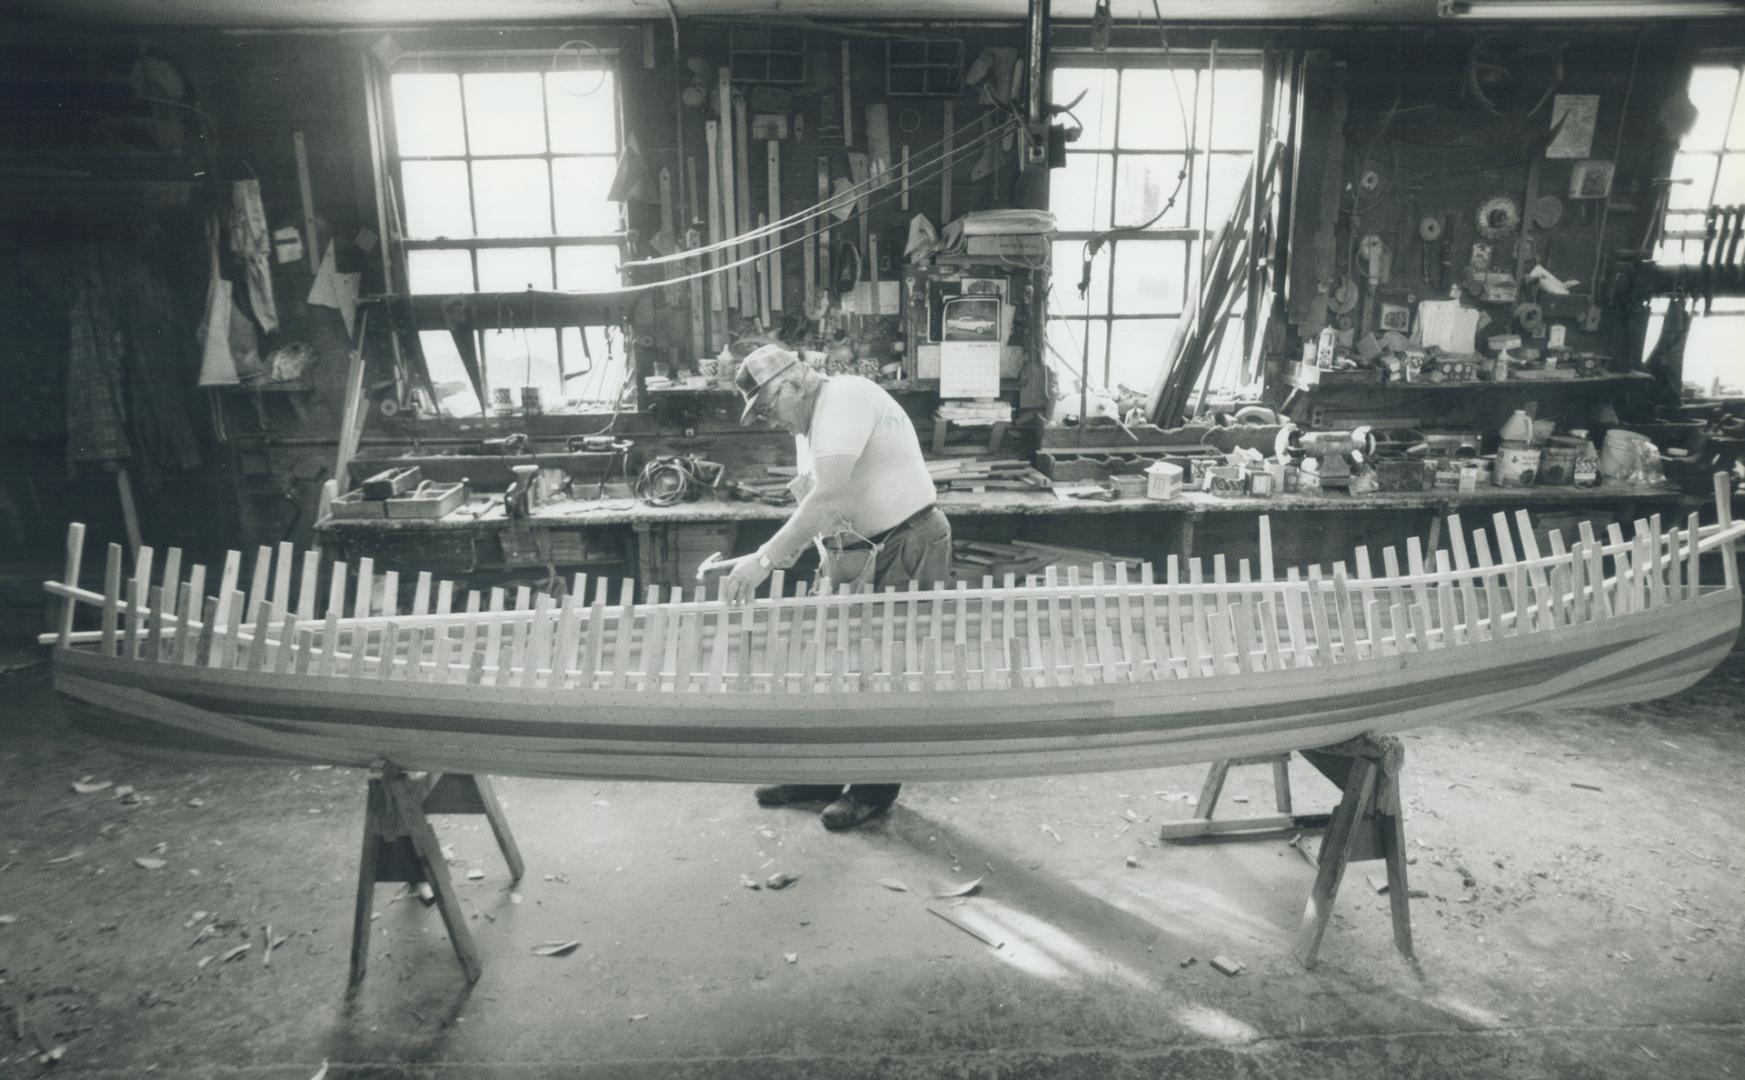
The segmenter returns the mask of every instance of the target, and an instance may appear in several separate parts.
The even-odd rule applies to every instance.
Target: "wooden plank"
[[[1209,629],[1203,616],[1195,617],[1190,606],[1185,622],[1184,645],[1187,659],[1186,668],[1186,677],[1201,678],[1208,674],[1206,666],[1209,659],[1212,663],[1212,675],[1217,669],[1216,657],[1207,655],[1216,651],[1216,645],[1210,640]]]
[[[1614,587],[1612,591],[1615,612],[1620,615],[1638,610],[1639,606],[1635,603],[1636,583],[1633,562],[1620,525],[1612,522],[1607,528],[1608,547],[1613,549],[1612,554],[1614,569]]]
[[[1428,651],[1439,646],[1430,631],[1431,621],[1427,605],[1418,601],[1414,606],[1414,619],[1420,635],[1420,644],[1422,651]]]
[[[1669,528],[1666,538],[1666,563],[1667,579],[1666,583],[1668,602],[1677,602],[1685,598],[1685,590],[1683,578],[1683,565],[1681,551],[1682,534],[1677,526],[1673,525]]]
[[[135,561],[135,571],[131,581],[131,589],[125,626],[125,655],[132,659],[138,659],[140,655],[154,557],[152,548],[148,545],[139,547]]]
[[[219,606],[216,598],[209,597],[204,599],[203,614],[198,642],[196,646],[193,662],[195,666],[206,666],[211,664]],[[191,592],[190,597],[190,605],[200,599]]]
[[[421,616],[429,613],[429,606],[431,601],[433,577],[429,571],[421,571],[416,580],[414,597],[410,613],[415,616]]]
[[[1189,603],[1188,617],[1195,626],[1205,627],[1206,606],[1204,593],[1198,588],[1205,583],[1201,559],[1194,557],[1187,560],[1188,579],[1189,585],[1194,586]]]
[[[163,587],[154,585],[150,588],[147,598],[148,611],[145,635],[142,650],[142,658],[151,662],[157,662],[160,658],[161,645],[165,638],[166,618]]]
[[[1099,562],[1093,566],[1093,584],[1096,588],[1093,605],[1093,623],[1098,664],[1105,682],[1115,682],[1127,668],[1116,659],[1113,632],[1108,621],[1103,588],[1105,584],[1103,563]]]
[[[252,639],[245,666],[248,671],[259,672],[266,668],[270,635],[275,609],[275,605],[269,600],[262,600],[255,608],[255,618],[252,623]]]
[[[273,555],[273,548],[262,544],[258,549],[250,588],[247,593],[246,606],[243,615],[243,622],[249,625],[255,624],[258,613],[259,604],[268,599],[268,593]]]
[[[1519,534],[1522,556],[1528,563],[1526,570],[1535,600],[1536,621],[1540,629],[1554,629],[1556,624],[1553,616],[1555,608],[1550,599],[1548,581],[1543,568],[1538,565],[1541,554],[1530,516],[1524,508],[1516,513],[1516,526]]]
[[[1415,612],[1420,606],[1428,610],[1434,602],[1429,593],[1427,584],[1423,581],[1426,563],[1419,540],[1415,535],[1406,539],[1407,565],[1410,577],[1406,579],[1409,583],[1412,608]]]
[[[708,693],[719,694],[723,689],[731,638],[731,628],[729,624],[730,608],[722,601],[713,611],[700,614],[700,619],[712,624],[710,661],[705,688]]]
[[[1552,558],[1556,560],[1548,570],[1547,575],[1554,611],[1554,623],[1558,625],[1572,624],[1577,618],[1571,603],[1571,578],[1569,562],[1569,554],[1560,530],[1551,530],[1547,535]]]
[[[585,596],[572,591],[566,593],[558,608],[556,637],[551,666],[552,670],[550,685],[555,688],[562,688],[577,684],[584,688],[591,688],[593,669],[580,665],[582,670],[578,671],[577,656],[579,639],[582,633],[582,624]],[[599,624],[590,617],[588,630],[591,634]]]
[[[1343,659],[1353,661],[1361,658],[1357,643],[1357,631],[1346,568],[1343,564],[1335,565],[1333,580],[1335,596],[1335,608],[1340,628]]]
[[[1320,566],[1315,564],[1308,569],[1308,597],[1315,642],[1315,652],[1319,663],[1332,664],[1336,659],[1332,645],[1329,619],[1322,587],[1323,579]]]
[[[1688,515],[1686,529],[1688,544],[1685,579],[1687,599],[1697,599],[1700,594],[1700,530],[1698,513],[1694,511]]]
[[[1286,587],[1283,593],[1283,604],[1292,655],[1293,665],[1299,668],[1310,667],[1313,662],[1308,649],[1302,610],[1304,591],[1297,567],[1291,567],[1287,569]]]
[[[1222,585],[1228,581],[1225,555],[1221,552],[1214,555],[1213,564],[1213,579],[1215,584]],[[1213,610],[1220,616],[1225,614],[1229,600],[1229,595],[1222,588],[1214,593]]]
[[[1587,561],[1587,575],[1590,588],[1590,618],[1607,618],[1611,616],[1612,609],[1603,571],[1603,554],[1591,522],[1583,520],[1578,528]]]
[[[633,671],[634,653],[638,612],[635,597],[636,583],[634,579],[626,577],[621,580],[614,646],[608,677],[603,685],[615,690],[626,687],[629,673]],[[749,662],[749,645],[746,656]]]
[[[1178,558],[1174,553],[1166,557],[1166,598],[1167,626],[1160,631],[1156,606],[1156,593],[1153,562],[1146,560],[1141,566],[1142,606],[1144,654],[1158,678],[1173,677],[1174,667],[1171,661],[1174,651],[1179,647],[1185,649],[1179,601],[1175,587],[1180,584],[1180,567]]]
[[[295,653],[296,661],[294,672],[298,675],[309,675],[311,671],[317,648],[317,631],[312,628],[303,628],[298,631]]]
[[[1733,524],[1732,514],[1733,485],[1730,471],[1716,472],[1713,478],[1713,486],[1718,528],[1724,532]],[[1735,542],[1727,539],[1720,547],[1725,590],[1737,592],[1739,585]],[[1730,253],[1733,242],[1729,242]],[[1692,536],[1699,535],[1693,531]]]
[[[1220,610],[1216,603],[1207,611],[1206,620],[1207,640],[1213,660],[1213,675],[1234,675],[1246,672],[1246,667],[1240,661],[1228,609]]]
[[[675,674],[674,688],[677,693],[690,692],[692,685],[692,674],[694,670],[698,653],[700,631],[699,627],[700,613],[688,612],[679,616],[674,669]]]
[[[81,522],[69,523],[62,580],[69,587],[78,588],[81,573],[83,549],[86,535],[86,526]],[[58,646],[62,648],[70,648],[78,601],[74,596],[68,596],[63,599]],[[109,655],[106,648],[103,655]]]
[[[307,623],[313,622],[317,617],[318,613],[316,608],[320,569],[320,553],[309,549],[303,556],[298,591],[297,613],[300,621]]]
[[[660,602],[661,586],[657,584],[649,584],[646,590],[647,614],[643,637],[643,648],[641,660],[642,689],[651,693],[662,690],[662,676],[666,642],[668,636],[666,607]]]
[[[331,677],[340,673],[336,665],[339,643],[341,614],[339,609],[330,606],[326,614],[321,634],[321,652],[314,670],[314,674]]]
[[[374,559],[366,556],[359,560],[358,569],[358,578],[355,589],[354,600],[354,618],[366,618],[372,614],[373,580]]]
[[[599,586],[593,601],[588,607],[586,639],[581,661],[580,684],[585,688],[595,688],[602,666],[606,641],[610,632],[606,619],[607,600],[606,591],[607,579],[603,576],[596,580]],[[575,662],[572,654],[566,654],[560,658],[562,663],[567,665]]]
[[[552,596],[541,591],[535,600],[529,635],[529,642],[521,677],[521,686],[530,687],[547,685],[547,681],[553,643],[554,619],[553,614],[555,603]]]
[[[400,574],[398,570],[389,570],[382,576],[382,591],[381,614],[390,618],[398,616],[399,584]]]
[[[1260,582],[1270,582],[1275,581],[1273,545],[1269,515],[1261,514],[1258,518],[1258,568]]]
[[[1457,614],[1454,587],[1451,579],[1444,579],[1434,589],[1439,608],[1439,614],[1445,644],[1452,646],[1466,643],[1467,636]],[[1438,574],[1452,573],[1452,564],[1449,552],[1439,547],[1435,553]]]
[[[1353,563],[1357,594],[1355,601],[1358,612],[1363,616],[1364,630],[1359,649],[1373,651],[1377,641],[1376,628],[1369,623],[1370,613],[1373,609],[1375,599],[1372,567],[1367,546],[1357,546],[1353,553]]]
[[[177,654],[178,662],[185,665],[195,665],[200,635],[205,628],[196,625],[200,618],[204,601],[205,584],[207,569],[203,564],[194,564],[187,585],[182,594],[182,621],[176,641],[172,642],[172,651]]]
[[[1009,571],[1004,574],[1002,585],[1002,594],[999,604],[1002,621],[1002,638],[1011,641],[1016,639],[1016,600],[1010,595],[1015,587],[1015,574]]]
[[[295,553],[294,545],[289,542],[278,543],[273,575],[272,598],[276,611],[283,613],[290,609]]]
[[[1231,640],[1237,672],[1248,674],[1255,670],[1252,654],[1252,622],[1247,603],[1239,595],[1231,599],[1224,618]]]
[[[519,601],[524,600],[527,590],[523,587],[518,588],[516,610],[522,617],[517,618],[512,625],[511,641],[509,645],[509,661],[506,668],[500,667],[497,676],[497,685],[514,685],[518,680],[522,686],[531,682],[531,665],[528,661],[529,640],[532,630],[532,622],[525,604]]]
[[[1052,664],[1044,660],[1041,630],[1041,600],[1032,594],[1024,598],[1026,616],[1025,625],[1030,663],[1038,669],[1038,684],[1042,686],[1055,686],[1055,675]]]
[[[1278,625],[1278,616],[1274,600],[1270,596],[1257,601],[1256,608],[1259,618],[1265,654],[1267,671],[1282,671],[1285,667],[1282,656]]]
[[[181,566],[183,555],[182,548],[173,546],[168,551],[161,574],[162,586],[159,600],[150,604],[154,613],[161,608],[166,616],[162,629],[167,633],[170,629],[170,624],[175,621],[178,608]],[[163,659],[162,650],[169,647],[172,639],[166,634],[158,637],[148,657],[153,660]]]
[[[1382,550],[1384,574],[1388,582],[1387,587],[1390,607],[1405,607],[1406,601],[1403,589],[1398,583],[1401,576],[1401,570],[1396,549],[1391,545]]]
[[[1507,590],[1512,602],[1514,624],[1521,633],[1531,633],[1538,629],[1528,594],[1525,573],[1519,561],[1507,565]]]
[[[295,650],[298,628],[298,621],[294,610],[286,609],[282,616],[279,640],[274,648],[273,669],[276,673],[289,673],[295,669]]]
[[[1647,582],[1649,603],[1652,608],[1662,606],[1668,602],[1665,574],[1665,558],[1662,553],[1663,536],[1660,516],[1657,512],[1646,521],[1639,519],[1635,522],[1638,535],[1646,547],[1648,571]]]

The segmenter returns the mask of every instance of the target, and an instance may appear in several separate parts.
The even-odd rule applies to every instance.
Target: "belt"
[[[842,551],[865,550],[875,545],[880,545],[901,531],[913,525],[933,513],[938,508],[936,504],[929,504],[895,525],[868,538],[869,543],[853,542],[841,545],[837,550]]]

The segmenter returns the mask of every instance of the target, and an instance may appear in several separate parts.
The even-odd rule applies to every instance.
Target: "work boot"
[[[821,813],[821,821],[826,828],[833,831],[847,830],[862,824],[873,817],[887,812],[894,801],[867,796],[850,787],[841,797],[830,803]]]
[[[754,792],[758,804],[767,807],[775,807],[802,804],[816,804],[829,803],[843,794],[843,785],[805,784],[777,784],[757,787]]]

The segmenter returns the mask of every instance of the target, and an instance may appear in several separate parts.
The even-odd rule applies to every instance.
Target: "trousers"
[[[914,581],[925,587],[947,580],[950,574],[952,547],[952,532],[949,520],[943,512],[935,508],[932,512],[907,524],[885,538],[876,550],[872,582],[875,590],[882,591],[886,586],[903,587]],[[888,805],[896,801],[901,785],[896,783],[854,783],[848,791],[858,801],[873,805]]]

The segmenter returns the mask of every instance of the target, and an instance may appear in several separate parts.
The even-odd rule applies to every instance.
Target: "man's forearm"
[[[815,488],[800,503],[795,512],[759,550],[776,567],[789,567],[810,542],[844,512],[845,506],[828,492]]]

